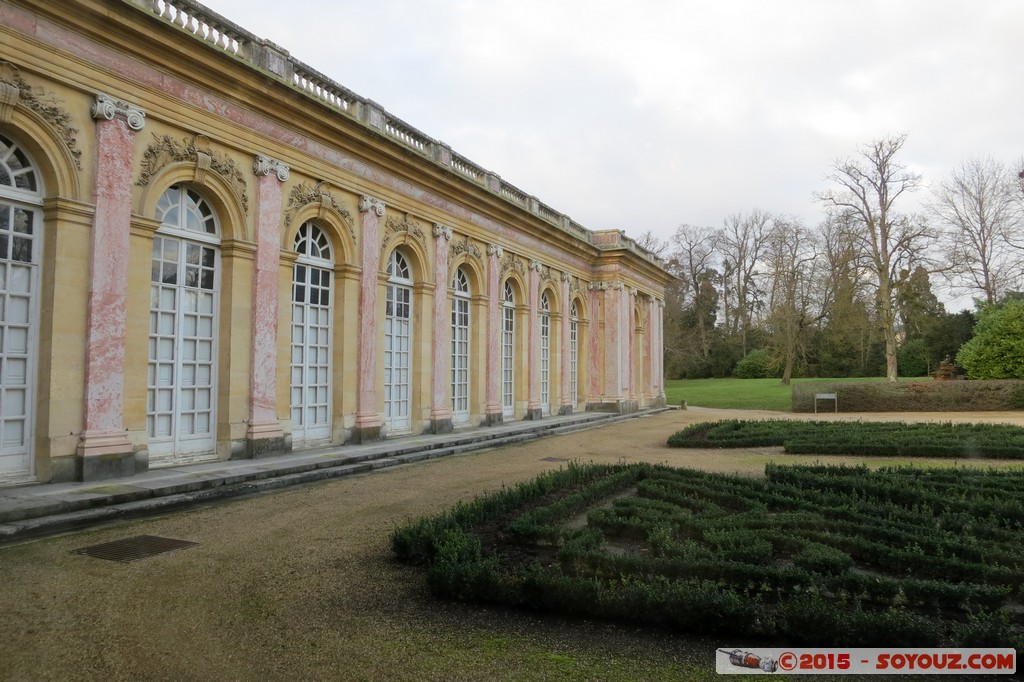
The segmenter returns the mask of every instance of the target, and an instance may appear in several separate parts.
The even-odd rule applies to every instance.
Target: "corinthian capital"
[[[101,93],[97,95],[95,100],[91,107],[91,115],[95,119],[113,120],[117,115],[124,118],[129,128],[134,131],[139,131],[145,126],[145,112],[141,108]]]

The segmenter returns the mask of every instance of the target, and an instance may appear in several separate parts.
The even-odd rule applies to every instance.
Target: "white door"
[[[181,186],[174,186],[165,193],[158,204],[158,216],[163,222],[153,242],[147,407],[150,466],[155,467],[216,459],[216,350],[219,253],[217,245],[215,220],[211,208],[198,194]]]
[[[510,284],[507,280],[504,287],[502,314],[501,363],[501,387],[503,416],[507,418],[514,418],[514,356],[515,334],[515,302],[514,293]]]
[[[39,266],[41,247],[42,214],[33,203],[38,203],[42,195],[38,173],[25,153],[6,137],[0,136],[0,483],[7,484],[25,482],[32,479],[32,437],[34,424],[35,386],[35,367],[37,355]]]
[[[300,226],[295,242],[295,249],[299,256],[293,271],[293,294],[291,344],[291,379],[290,386],[293,447],[306,447],[329,442],[331,434],[331,313],[333,266],[329,242],[325,234],[311,222]]]
[[[463,269],[459,267],[453,281],[454,296],[452,302],[452,336],[451,381],[453,422],[457,424],[468,423],[470,419],[469,398],[469,369],[470,357],[469,350],[470,328],[470,295],[468,279]]]
[[[550,346],[551,330],[550,304],[547,292],[541,295],[540,312],[540,398],[542,414],[546,416],[550,413]]]
[[[384,416],[385,428],[391,432],[407,432],[411,430],[411,272],[407,261],[401,253],[394,251],[391,256],[388,270],[390,277],[386,292],[385,340],[384,353]]]

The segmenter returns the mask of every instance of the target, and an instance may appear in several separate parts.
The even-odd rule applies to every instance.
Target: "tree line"
[[[666,292],[665,327],[666,377],[779,376],[785,384],[793,377],[920,376],[934,372],[944,360],[951,362],[974,334],[977,314],[992,317],[1010,301],[1024,308],[1020,293],[1024,281],[1024,170],[989,157],[964,160],[929,191],[921,209],[907,210],[910,194],[922,189],[922,178],[900,160],[907,134],[898,134],[863,145],[852,156],[836,160],[826,173],[826,188],[813,196],[823,209],[824,220],[812,227],[786,215],[759,210],[729,215],[718,228],[683,223],[667,242],[646,234],[639,243],[663,258],[675,279]],[[948,312],[935,293],[935,287],[975,300],[975,311]]]

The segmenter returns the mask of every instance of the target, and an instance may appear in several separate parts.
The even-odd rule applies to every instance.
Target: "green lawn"
[[[666,381],[666,397],[669,405],[678,405],[685,399],[688,405],[724,409],[752,409],[782,411],[791,411],[791,387],[782,385],[778,378],[769,379],[722,379],[670,380]],[[794,379],[792,384],[803,383],[847,381],[885,381],[883,377],[848,379]]]

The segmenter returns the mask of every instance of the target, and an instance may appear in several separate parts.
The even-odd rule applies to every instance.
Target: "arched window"
[[[35,375],[39,321],[39,267],[42,251],[42,190],[40,173],[26,152],[11,139],[0,134],[0,482],[13,483],[30,480],[32,475],[32,437],[35,413]]]
[[[502,310],[501,365],[501,388],[503,416],[510,418],[514,417],[514,374],[515,366],[514,362],[515,334],[515,298],[513,289],[509,280],[504,283]]]
[[[152,258],[147,409],[147,424],[151,468],[216,458],[216,395],[219,268],[219,236],[216,216],[211,206],[198,192],[184,185],[174,185],[166,190],[158,202],[156,216],[162,222],[153,242]]]
[[[385,426],[391,432],[402,432],[411,430],[411,350],[412,290],[411,268],[405,256],[396,249],[390,254],[387,272],[389,276],[386,292],[385,338],[384,347],[384,416]]]
[[[540,320],[540,398],[542,414],[547,415],[550,411],[550,343],[551,335],[550,312],[550,303],[547,291],[541,295],[539,312]]]
[[[569,393],[572,405],[575,406],[578,402],[578,359],[579,337],[579,316],[577,302],[573,300],[570,310],[570,318],[569,363]]]
[[[290,396],[293,446],[309,446],[329,441],[331,436],[331,394],[332,390],[331,353],[332,284],[334,264],[329,240],[323,231],[312,222],[306,222],[300,227],[295,239],[294,248],[298,256],[293,272]]]
[[[460,267],[456,271],[452,284],[453,292],[452,307],[451,356],[451,383],[453,423],[466,423],[470,420],[469,395],[470,331],[470,291],[469,282],[464,269]]]

